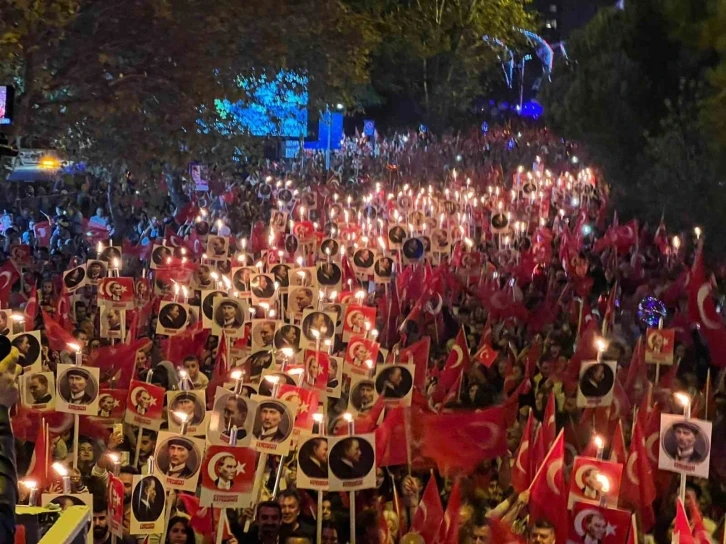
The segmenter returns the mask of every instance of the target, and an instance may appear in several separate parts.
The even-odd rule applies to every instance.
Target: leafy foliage
[[[230,156],[233,149],[246,148],[247,139],[221,137],[217,131],[198,131],[200,119],[209,125],[219,121],[212,106],[214,99],[243,100],[247,97],[239,84],[239,77],[275,74],[282,68],[307,74],[314,102],[353,101],[354,88],[367,83],[367,54],[378,38],[366,20],[348,13],[343,5],[335,0],[240,2],[236,0],[111,0],[100,2],[93,0],[0,0],[0,78],[13,78],[19,89],[15,134],[65,149],[77,156],[107,165],[146,165],[151,159],[181,166],[208,153],[218,156]]]
[[[726,50],[721,30],[726,22],[726,10],[714,0],[628,0],[624,11],[605,9],[567,43],[572,64],[556,66],[554,81],[545,88],[542,98],[549,123],[567,137],[583,141],[612,184],[618,207],[654,224],[664,212],[669,229],[690,228],[698,224],[712,234],[706,239],[713,243],[724,239],[720,211],[724,198],[721,180],[724,172],[717,146],[726,142],[726,117],[723,113],[726,99],[726,63],[717,64],[717,55]]]
[[[372,80],[375,91],[386,100],[394,100],[407,103],[416,113],[416,118],[422,118],[433,128],[447,128],[471,113],[473,99],[481,95],[486,87],[487,81],[483,74],[498,62],[495,52],[482,39],[484,35],[494,36],[511,44],[520,38],[517,28],[533,29],[534,23],[533,16],[525,8],[526,0],[345,0],[352,8],[372,19],[383,38],[373,55]]]

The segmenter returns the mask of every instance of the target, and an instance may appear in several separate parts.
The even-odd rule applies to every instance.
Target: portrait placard
[[[99,394],[99,408],[97,418],[107,424],[121,422],[124,417],[125,405],[128,395],[128,389],[117,389],[101,388]]]
[[[348,411],[355,416],[368,414],[372,409],[378,398],[374,380],[368,377],[354,374],[350,376],[351,380],[348,407]]]
[[[617,361],[583,361],[580,368],[580,375],[578,384],[577,399],[577,407],[590,407],[609,406],[612,402]]]
[[[100,315],[99,319],[100,327],[100,332],[99,336],[102,338],[119,339],[124,339],[126,331],[126,310],[107,306],[105,303],[100,306]]]
[[[18,334],[9,335],[8,338],[13,346],[18,349],[19,355],[18,364],[22,367],[24,372],[32,371],[39,372],[41,369],[41,344],[40,331],[34,330]]]
[[[313,309],[317,307],[318,294],[315,288],[304,286],[290,287],[287,302],[287,313],[290,321],[297,317],[299,320],[299,316],[307,309]]]
[[[588,457],[577,456],[574,460],[568,498],[568,509],[572,509],[576,502],[600,505],[601,504],[613,508],[617,507],[619,494],[622,478],[623,464],[615,463]]]
[[[98,285],[101,280],[107,276],[107,269],[108,265],[106,262],[99,260],[88,260],[86,267],[86,283],[90,285]]]
[[[415,371],[415,365],[394,364],[378,365],[375,380],[376,394],[384,399],[387,403],[391,402],[403,406],[410,406],[411,402],[413,387],[413,379]]]
[[[379,344],[373,340],[367,339],[364,336],[355,334],[350,337],[346,349],[344,363],[345,361],[345,373],[350,375],[371,376],[373,373],[377,362],[379,350]],[[367,365],[368,360],[373,366]]]
[[[63,288],[65,293],[71,294],[86,285],[86,264],[84,264],[71,269],[63,273]]]
[[[128,398],[126,404],[126,411],[124,421],[131,425],[158,430],[163,420],[162,415],[163,411],[164,397],[166,391],[163,387],[146,383],[138,380],[132,380],[130,383]]]
[[[238,395],[233,392],[223,388],[217,387],[213,407],[210,418],[209,430],[207,434],[207,440],[209,444],[220,446],[229,444],[233,427],[237,428],[235,446],[240,447],[245,447],[250,445],[252,441],[252,434],[257,408],[257,402],[252,400],[249,395],[242,394]]]
[[[366,322],[371,329],[375,328],[376,319],[376,308],[365,306],[358,304],[348,304],[343,323],[343,341],[348,342],[352,335],[364,335],[368,332]]]
[[[130,526],[129,531],[131,535],[159,534],[163,533],[165,520],[165,502],[166,496],[162,478],[155,475],[134,475],[132,479],[133,488],[132,492]]]
[[[645,362],[652,364],[672,365],[674,360],[675,340],[675,329],[666,329],[648,328],[646,333],[645,346]]]
[[[168,266],[173,256],[173,249],[162,245],[154,244],[151,254],[150,267],[153,271],[154,270]]]
[[[187,418],[187,434],[194,436],[203,436],[206,434],[208,425],[208,417],[205,406],[206,406],[205,394],[205,390],[191,390],[187,391],[167,391],[168,420],[169,430],[173,432],[181,432],[182,419],[181,414],[186,414]]]
[[[272,319],[255,319],[251,321],[251,334],[252,340],[251,345],[253,350],[272,349],[275,336],[275,331],[277,326],[282,323]]]
[[[325,346],[326,340],[333,340],[335,333],[335,314],[331,312],[322,312],[308,309],[303,312],[303,316],[301,328],[302,332],[301,347],[314,349],[319,346]],[[320,335],[317,339],[315,331]]]
[[[160,306],[156,329],[157,334],[173,336],[182,333],[186,328],[189,321],[190,309],[189,305],[168,301],[161,301]]]
[[[297,476],[297,487],[303,489],[328,490],[329,486],[328,453],[328,438],[321,436],[315,436],[301,440],[298,448],[297,461],[298,465]]]
[[[114,277],[110,278],[102,278],[98,285],[98,299],[105,307],[120,309],[134,309],[134,291],[133,278]]]
[[[212,445],[207,450],[202,466],[201,483],[200,506],[218,506],[228,508],[246,508],[252,504],[252,492],[254,484],[255,472],[256,452],[253,448]]]
[[[252,304],[258,304],[261,302],[271,302],[275,294],[275,281],[272,274],[256,274],[251,277],[250,283],[252,299]]]
[[[296,354],[300,349],[301,335],[301,331],[300,327],[286,323],[282,321],[277,321],[277,327],[274,338],[274,349],[281,350],[285,348],[291,348]]]
[[[160,431],[157,438],[157,442],[154,456],[160,478],[166,489],[177,489],[195,492],[198,476],[202,462],[205,445],[202,439],[165,431]]]
[[[374,275],[374,281],[377,283],[390,283],[391,281],[395,265],[393,259],[386,256],[377,258],[373,266]]]
[[[294,419],[297,412],[297,404],[277,399],[272,399],[259,395],[255,395],[251,399],[258,402],[258,407],[253,428],[254,444],[256,451],[276,455],[285,455],[289,452],[293,435]]]
[[[329,361],[328,380],[326,388],[326,393],[329,398],[340,398],[343,378],[343,358],[330,356]]]
[[[203,328],[208,329],[212,329],[214,326],[214,312],[216,300],[218,298],[222,299],[227,297],[227,293],[220,290],[202,290],[200,294],[201,304],[201,309],[203,324]]]
[[[112,534],[121,537],[123,536],[124,522],[124,485],[122,481],[112,474],[109,474],[107,498],[108,507],[107,509],[108,525]]]
[[[79,365],[57,364],[57,376],[56,411],[60,412],[94,416],[98,414],[99,376],[99,368],[84,367]]]
[[[297,405],[297,409],[294,422],[295,435],[299,435],[300,431],[312,432],[314,424],[313,414],[317,413],[318,407],[318,392],[304,389],[303,388],[286,384],[282,384],[279,389],[277,398]]]
[[[629,511],[577,502],[572,509],[571,523],[568,534],[567,544],[589,544],[593,543],[604,544],[625,544],[629,541],[629,535],[632,528],[631,515]]]
[[[26,406],[38,411],[49,411],[54,409],[56,389],[55,380],[55,375],[51,372],[27,372],[21,376],[21,381],[22,403]]]
[[[241,299],[221,297],[214,297],[213,323],[212,332],[216,335],[223,333],[232,338],[241,338],[245,333],[243,325],[247,319],[248,307],[247,302]]]
[[[361,435],[328,437],[329,453],[329,491],[351,491],[374,488],[376,483],[375,464],[375,435],[371,433]]]
[[[689,418],[674,414],[662,414],[661,416],[658,469],[704,478],[709,478],[709,470],[711,447],[712,423],[704,420]]]

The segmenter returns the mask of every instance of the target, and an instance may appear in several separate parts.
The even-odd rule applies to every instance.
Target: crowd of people
[[[20,401],[11,411],[21,504],[47,499],[65,507],[75,497],[91,506],[93,542],[236,543],[460,543],[669,542],[675,532],[687,541],[678,517],[685,507],[688,537],[702,543],[724,539],[726,466],[723,462],[726,388],[721,351],[725,328],[715,290],[721,271],[705,272],[701,230],[668,234],[665,226],[618,220],[599,172],[582,164],[578,148],[543,129],[523,125],[441,137],[418,131],[388,139],[348,138],[333,160],[334,174],[322,173],[320,156],[263,165],[228,177],[212,172],[203,189],[192,176],[145,181],[130,174],[110,183],[87,175],[62,179],[49,191],[14,192],[3,205],[0,326],[24,372],[19,378]],[[203,506],[203,481],[212,434],[242,449],[289,440],[289,451],[255,448],[253,485],[240,507]],[[124,514],[119,536],[112,535],[110,484],[115,477],[123,483]],[[229,489],[242,461],[214,460],[217,489]],[[659,447],[668,448],[660,416],[684,417],[674,423],[671,470],[659,463]],[[595,480],[604,463],[619,466],[614,503]],[[164,518],[152,533],[132,530],[154,519],[155,505],[166,502]],[[590,510],[567,504],[573,478]],[[141,485],[140,476],[163,472],[163,488]],[[160,387],[159,425],[152,424],[156,398],[141,383]],[[330,484],[337,478],[357,484],[351,492]],[[592,459],[590,472],[577,472],[578,458]],[[273,398],[296,400],[290,414]],[[625,530],[608,516],[626,512]],[[219,403],[220,387],[232,391],[232,398]],[[76,407],[99,403],[92,416]],[[350,432],[348,443],[331,440]]]

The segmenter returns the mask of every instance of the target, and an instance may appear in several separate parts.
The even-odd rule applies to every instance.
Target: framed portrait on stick
[[[704,420],[689,418],[680,415],[670,414],[662,414],[661,418],[658,469],[704,478],[709,478],[709,470],[711,447],[712,423]]]
[[[328,490],[329,486],[328,453],[328,439],[323,436],[314,436],[300,441],[298,449],[297,460],[298,465],[297,478],[297,487],[303,489]]]
[[[211,445],[207,450],[202,464],[200,506],[216,506],[228,508],[244,508],[251,505],[255,473],[256,452],[253,448],[215,445]]]
[[[648,328],[646,332],[645,349],[645,363],[655,364],[672,365],[674,360],[675,340],[675,329],[666,329]]]
[[[574,504],[572,511],[571,522],[568,533],[567,544],[588,544],[592,543],[603,544],[626,544],[629,540],[629,535],[632,528],[630,512],[618,509],[578,502]]]
[[[603,504],[609,507],[617,507],[619,494],[622,478],[623,464],[615,463],[588,457],[576,456],[573,465],[568,500],[568,508],[571,509],[576,502],[595,504]]]
[[[133,486],[131,500],[130,534],[134,535],[155,534],[163,533],[165,518],[165,501],[166,497],[164,485],[161,478],[156,475],[133,475],[132,482]]]
[[[161,430],[158,435],[155,453],[155,459],[160,477],[166,489],[177,489],[195,492],[198,476],[202,462],[205,445],[204,440]]]
[[[581,366],[577,394],[577,407],[589,407],[610,406],[612,403],[617,361],[584,361]]]
[[[90,415],[94,416],[98,414],[99,386],[99,369],[76,365],[58,364],[57,369],[57,378],[56,411],[81,415]]]
[[[364,434],[361,435],[328,437],[329,453],[329,491],[352,491],[371,488],[375,487],[375,434]]]

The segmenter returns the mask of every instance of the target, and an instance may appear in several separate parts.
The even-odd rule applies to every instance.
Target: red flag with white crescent
[[[683,503],[680,498],[677,498],[676,503],[676,513],[673,530],[674,542],[678,542],[678,544],[696,544],[696,540],[693,538],[689,521]]]
[[[593,542],[600,544],[627,544],[631,528],[631,515],[628,511],[578,502],[573,506],[572,515],[572,521],[569,530],[568,544],[581,544]]]
[[[423,454],[435,461],[441,470],[451,467],[456,467],[466,472],[473,470],[479,462],[501,456],[507,451],[506,430],[504,426],[506,407],[498,406],[478,412],[458,412],[447,414],[424,414],[421,419],[423,426]]]
[[[651,465],[649,460],[644,436],[640,426],[637,422],[634,426],[630,449],[624,471],[620,498],[621,506],[629,506],[640,511],[643,531],[649,532],[655,521],[652,506],[656,493]]]
[[[445,512],[436,538],[433,544],[459,544],[460,521],[459,523],[460,516],[459,512],[461,507],[461,479],[457,478],[453,486]]]
[[[530,518],[534,520],[543,518],[549,520],[555,528],[557,542],[566,542],[568,531],[567,494],[563,469],[564,465],[564,433],[561,431],[532,481],[529,488],[530,494],[529,508]]]
[[[437,385],[432,395],[433,403],[440,403],[449,392],[454,384],[464,373],[468,371],[471,365],[468,346],[464,329],[462,327],[456,337],[454,345],[449,353],[444,367],[440,373]]]
[[[425,542],[433,542],[437,534],[438,529],[444,516],[444,510],[442,506],[437,483],[436,478],[432,476],[429,480],[414,516],[411,528],[413,532],[419,534]]]
[[[531,482],[532,474],[530,470],[531,464],[530,458],[531,456],[531,450],[530,446],[533,445],[534,437],[533,433],[534,427],[534,420],[532,411],[530,411],[525,427],[522,434],[522,439],[514,455],[514,464],[511,470],[511,483],[516,492],[520,493],[528,488]]]
[[[716,308],[711,292],[713,287],[710,281],[706,278],[702,247],[704,243],[701,241],[695,258],[688,285],[688,310],[691,321],[700,325],[700,332],[704,338],[709,349],[711,364],[721,367],[726,366],[726,328]]]

